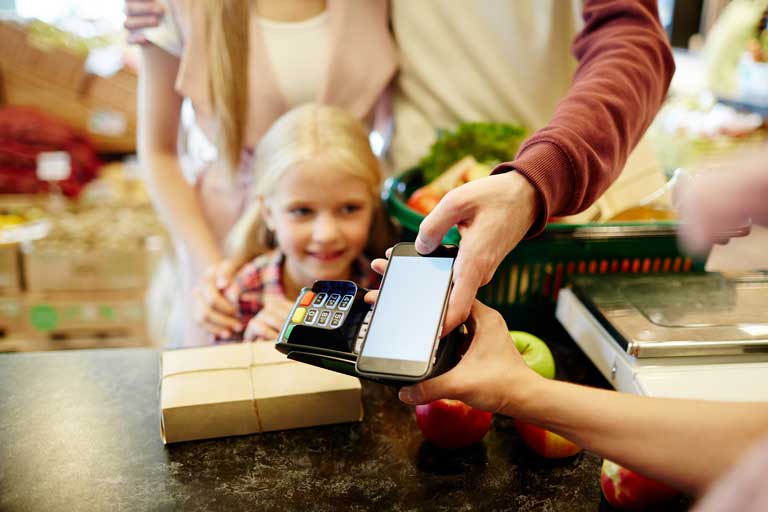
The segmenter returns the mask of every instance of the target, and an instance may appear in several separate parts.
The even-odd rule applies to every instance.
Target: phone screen
[[[454,259],[450,257],[438,257],[414,255],[395,255],[390,260],[367,335],[361,353],[362,358],[372,358],[398,360],[404,362],[423,363],[423,365],[405,365],[411,369],[422,368],[422,374],[426,369],[440,325],[441,317],[451,281],[451,270]]]

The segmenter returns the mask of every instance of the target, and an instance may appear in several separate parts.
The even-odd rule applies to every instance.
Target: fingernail
[[[422,254],[426,254],[431,253],[434,249],[433,244],[418,237],[415,243],[417,252]]]
[[[414,401],[413,393],[411,388],[405,387],[407,388],[401,388],[398,395],[399,398],[402,402],[410,404]]]

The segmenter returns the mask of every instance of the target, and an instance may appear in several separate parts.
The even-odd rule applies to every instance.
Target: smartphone
[[[458,250],[457,246],[441,245],[430,255],[422,255],[417,252],[413,243],[400,243],[393,248],[356,364],[356,369],[360,374],[372,377],[393,377],[408,381],[418,381],[428,376],[432,368],[442,329],[449,296],[452,286],[453,265]]]

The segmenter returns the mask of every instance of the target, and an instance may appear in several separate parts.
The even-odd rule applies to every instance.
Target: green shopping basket
[[[681,253],[677,243],[677,223],[673,221],[652,222],[595,223],[581,224],[549,223],[541,235],[534,239],[522,241],[501,263],[491,282],[478,291],[478,299],[501,312],[511,325],[524,325],[533,318],[543,315],[553,317],[558,291],[568,283],[570,276],[580,274],[687,272],[703,270],[705,260],[695,260]],[[407,198],[418,188],[424,185],[420,169],[414,168],[386,182],[383,193],[384,202],[391,218],[402,227],[404,239],[414,240],[423,216],[406,205]],[[444,243],[458,243],[460,237],[455,227],[445,235]]]

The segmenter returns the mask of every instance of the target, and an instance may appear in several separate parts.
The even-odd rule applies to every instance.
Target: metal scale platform
[[[710,273],[639,275],[574,276],[571,287],[560,291],[555,315],[574,340],[608,380],[617,390],[649,396],[734,401],[768,401],[768,272],[733,275]]]

